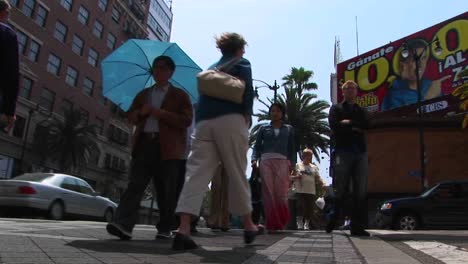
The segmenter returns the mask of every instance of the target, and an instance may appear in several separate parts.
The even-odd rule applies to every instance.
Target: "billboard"
[[[468,84],[468,11],[458,16],[368,52],[338,64],[337,69],[337,87],[346,80],[353,80],[357,82],[359,87],[358,98],[358,104],[372,112],[386,112],[391,116],[404,115],[401,111],[411,109],[414,114],[418,101],[418,88],[417,75],[419,75],[419,87],[421,91],[421,101],[425,104],[422,108],[424,112],[435,112],[450,108],[456,109],[455,105],[459,100],[451,95],[455,88]],[[342,101],[342,94],[338,88],[337,89],[338,102]],[[415,73],[418,66],[419,71]]]

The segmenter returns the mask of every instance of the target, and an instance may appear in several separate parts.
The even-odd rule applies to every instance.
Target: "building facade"
[[[150,0],[149,11],[147,22],[148,36],[149,39],[159,40],[167,42],[170,40],[172,24],[172,20],[173,16],[172,13],[172,1],[158,0]]]
[[[63,111],[69,109],[79,109],[88,124],[93,124],[97,127],[99,150],[87,165],[79,167],[72,173],[86,180],[101,193],[117,200],[125,187],[130,163],[130,139],[133,129],[125,122],[123,110],[102,96],[100,63],[104,58],[128,39],[135,38],[145,39],[150,38],[147,21],[149,17],[150,0],[10,0],[12,7],[10,25],[17,31],[20,56],[20,90],[17,105],[17,120],[14,127],[9,134],[0,134],[0,178],[12,178],[20,172],[57,171],[57,164],[38,158],[33,149],[33,145],[37,129],[43,121],[52,118],[63,118]]]

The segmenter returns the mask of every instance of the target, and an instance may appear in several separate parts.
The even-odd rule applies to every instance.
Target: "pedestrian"
[[[185,155],[187,144],[187,129],[191,125],[193,112],[191,102],[187,94],[182,90],[172,85],[169,81],[175,70],[175,63],[169,56],[159,56],[154,59],[152,66],[152,73],[156,84],[141,91],[134,99],[127,113],[129,122],[136,127],[133,137],[132,160],[128,186],[121,199],[113,221],[107,225],[107,232],[124,240],[132,239],[132,231],[135,226],[142,196],[151,178],[154,185],[159,211],[159,220],[156,226],[158,232],[156,238],[170,238],[175,219],[175,209],[177,201],[177,189],[179,176],[185,165]]]
[[[335,211],[331,216],[326,228],[328,234],[334,229],[339,218],[343,212],[345,192],[352,186],[351,197],[352,195],[351,225],[350,229],[353,236],[369,236],[369,233],[364,230],[367,222],[367,191],[368,169],[368,161],[366,141],[364,130],[369,127],[369,121],[366,111],[356,103],[358,89],[358,85],[353,81],[346,81],[342,86],[342,91],[344,99],[341,103],[331,106],[329,117],[329,122],[332,132],[332,139],[334,152],[332,161],[333,173],[333,185],[335,193]]]
[[[212,230],[220,230],[224,232],[229,231],[229,226],[230,218],[228,204],[228,180],[225,169],[222,164],[219,164],[217,171],[211,182],[211,189],[210,196],[211,194],[210,205],[210,215],[208,221],[209,225]]]
[[[284,107],[278,103],[274,103],[269,107],[270,123],[261,127],[258,132],[253,149],[252,160],[252,166],[255,166],[258,160],[260,160],[260,173],[262,180],[262,193],[265,217],[265,227],[271,233],[284,229],[290,217],[288,206],[288,192],[290,180],[291,164],[296,164],[296,153],[294,143],[294,130],[292,126],[284,123],[285,113]]]
[[[8,23],[11,7],[7,0],[0,0],[0,78],[1,82],[0,89],[0,129],[7,133],[13,127],[15,119],[16,104],[19,90],[19,56],[17,36],[15,32],[7,23]]]
[[[201,204],[209,183],[215,175],[220,161],[225,168],[228,181],[228,193],[229,209],[232,214],[242,216],[244,229],[244,242],[248,244],[253,242],[257,233],[257,228],[251,218],[252,208],[250,198],[250,191],[245,175],[247,163],[248,137],[248,130],[251,117],[254,96],[252,82],[252,73],[250,62],[243,57],[246,42],[242,36],[236,33],[224,33],[216,39],[216,43],[222,54],[221,59],[212,67],[234,63],[227,72],[245,82],[245,90],[243,94],[242,103],[237,103],[201,94],[199,98],[196,114],[196,125],[192,143],[192,148],[188,158],[187,165],[186,180],[178,204],[176,211],[181,216],[181,223],[179,230],[174,239],[172,248],[176,250],[184,250],[193,249],[198,247],[190,236],[190,223],[191,215],[198,215]]]
[[[320,177],[318,167],[314,164],[312,164],[312,159],[313,153],[311,149],[307,148],[302,151],[302,161],[297,163],[295,169],[295,174],[296,175],[292,176],[294,183],[297,200],[298,211],[297,222],[298,229],[308,230],[311,222],[314,218],[314,205],[315,203],[317,190],[316,189],[316,178]]]

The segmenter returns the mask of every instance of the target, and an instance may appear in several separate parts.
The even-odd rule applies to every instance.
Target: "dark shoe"
[[[192,226],[190,232],[191,230],[191,234],[197,234],[199,232],[195,226]]]
[[[156,236],[156,239],[169,239],[173,238],[173,234],[169,231],[165,232],[158,232]]]
[[[369,237],[370,235],[371,234],[364,230],[360,230],[358,231],[351,231],[351,236],[365,237]]]
[[[336,223],[336,219],[333,218],[329,220],[326,227],[326,231],[327,233],[331,233],[335,227]]]
[[[121,224],[115,223],[108,223],[106,227],[107,232],[112,235],[115,236],[119,237],[122,240],[130,240],[132,237],[132,233],[124,228]]]
[[[258,232],[258,230],[254,231],[250,231],[244,230],[244,241],[246,244],[250,244],[254,241],[256,236],[257,236]]]
[[[223,232],[227,232],[231,229],[228,227],[222,227],[219,229]]]
[[[198,247],[198,245],[189,237],[185,235],[178,233],[177,233],[173,241],[172,248],[174,250],[186,250],[197,249]]]
[[[260,235],[264,234],[265,232],[265,227],[262,225],[257,225],[257,230],[258,228],[257,234]]]

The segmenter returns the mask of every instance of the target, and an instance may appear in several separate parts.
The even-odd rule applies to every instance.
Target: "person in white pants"
[[[251,120],[252,108],[254,95],[252,83],[252,76],[250,62],[242,57],[246,43],[242,36],[236,33],[224,33],[215,41],[223,56],[215,65],[222,65],[234,61],[233,65],[227,72],[245,82],[245,90],[243,96],[243,102],[239,104],[201,94],[199,100],[196,112],[196,124],[194,133],[192,137],[192,148],[188,158],[184,186],[178,202],[176,211],[180,216],[180,225],[171,247],[175,250],[183,250],[194,249],[198,247],[190,237],[190,220],[193,214],[198,216],[205,192],[208,190],[208,185],[215,174],[220,162],[224,166],[228,182],[228,196],[230,213],[243,216],[244,232],[244,242],[248,244],[253,242],[258,230],[251,218],[252,209],[249,185],[246,176],[248,141],[248,127]]]

